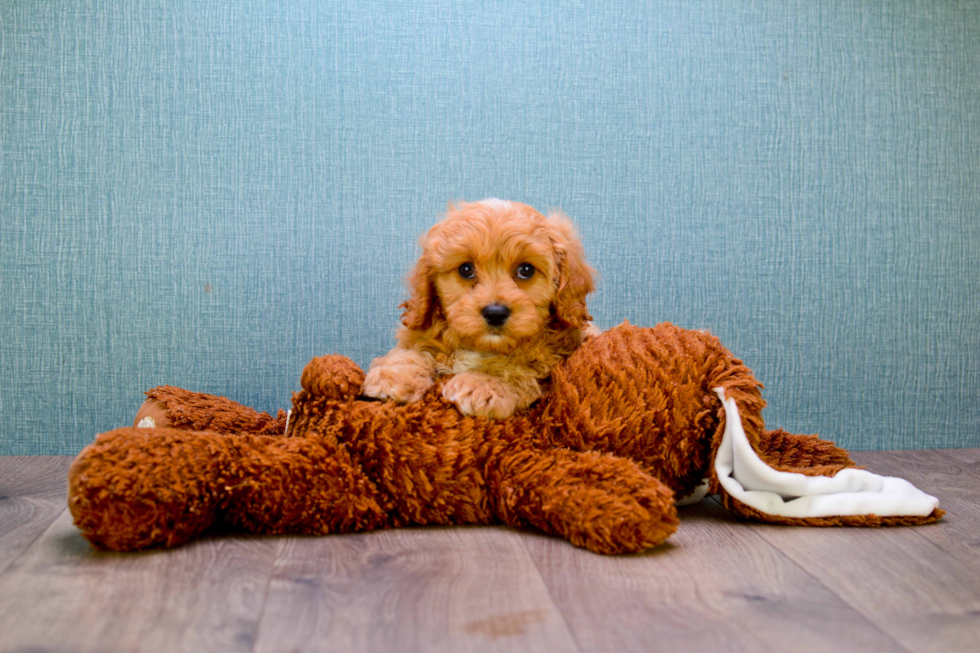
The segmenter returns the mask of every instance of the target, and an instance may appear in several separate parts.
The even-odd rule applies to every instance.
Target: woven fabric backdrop
[[[391,346],[417,238],[454,199],[506,198],[564,210],[578,223],[589,256],[603,278],[591,306],[600,326],[670,322],[714,332],[765,381],[770,426],[823,435],[853,449],[980,446],[980,7],[977,2],[911,1],[716,0],[705,2],[435,2],[431,0],[242,2],[38,1],[0,3],[0,207],[2,226],[0,329],[2,454],[72,454],[104,430],[129,423],[147,388],[164,383],[224,395],[265,410],[287,407],[305,361],[317,354],[344,352],[363,366]]]

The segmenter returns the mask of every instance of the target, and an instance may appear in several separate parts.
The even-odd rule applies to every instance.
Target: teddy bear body
[[[410,525],[503,523],[559,535],[578,545],[600,553],[636,552],[660,543],[678,527],[675,497],[687,495],[706,478],[713,492],[721,491],[712,465],[727,419],[715,389],[738,401],[746,437],[772,467],[828,477],[853,464],[845,452],[817,438],[763,430],[761,387],[750,371],[711,335],[663,324],[650,330],[624,325],[592,339],[555,369],[546,396],[528,409],[503,420],[464,416],[433,387],[419,403],[399,404],[359,398],[364,372],[343,356],[320,356],[307,365],[287,423],[223,399],[163,387],[147,394],[167,410],[171,427],[118,429],[102,435],[79,456],[71,470],[69,504],[78,526],[97,547],[119,550],[179,545],[221,522],[255,533],[330,534]],[[780,519],[787,523],[821,523]]]

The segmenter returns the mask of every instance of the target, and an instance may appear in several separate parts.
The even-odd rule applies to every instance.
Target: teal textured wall
[[[41,1],[0,3],[0,249],[0,413],[4,417],[0,453],[75,453],[98,432],[129,422],[147,387],[165,383],[225,395],[266,410],[287,406],[305,361],[316,354],[342,352],[364,365],[389,347],[417,238],[451,199],[508,198],[545,208],[559,205],[579,224],[588,253],[604,278],[591,306],[600,326],[668,321],[717,333],[767,384],[769,425],[823,435],[853,449],[980,446],[980,8],[976,2],[737,0],[614,3],[377,1],[257,3],[253,2]]]

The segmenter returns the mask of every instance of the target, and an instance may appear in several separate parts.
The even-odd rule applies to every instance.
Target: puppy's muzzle
[[[492,327],[499,327],[504,325],[512,311],[506,306],[498,304],[493,304],[487,306],[482,309],[481,314],[488,325]]]

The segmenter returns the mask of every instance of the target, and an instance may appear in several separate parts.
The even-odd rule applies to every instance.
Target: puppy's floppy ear
[[[583,247],[570,220],[561,212],[554,211],[549,213],[547,223],[550,237],[553,243],[558,270],[557,287],[557,296],[555,304],[555,314],[559,322],[570,328],[583,328],[592,318],[587,309],[586,296],[594,290],[594,270],[586,262]]]
[[[424,252],[415,265],[407,280],[411,291],[411,296],[399,306],[404,309],[401,321],[409,330],[423,330],[432,325],[435,308],[437,303],[436,294],[432,278],[433,267]]]

